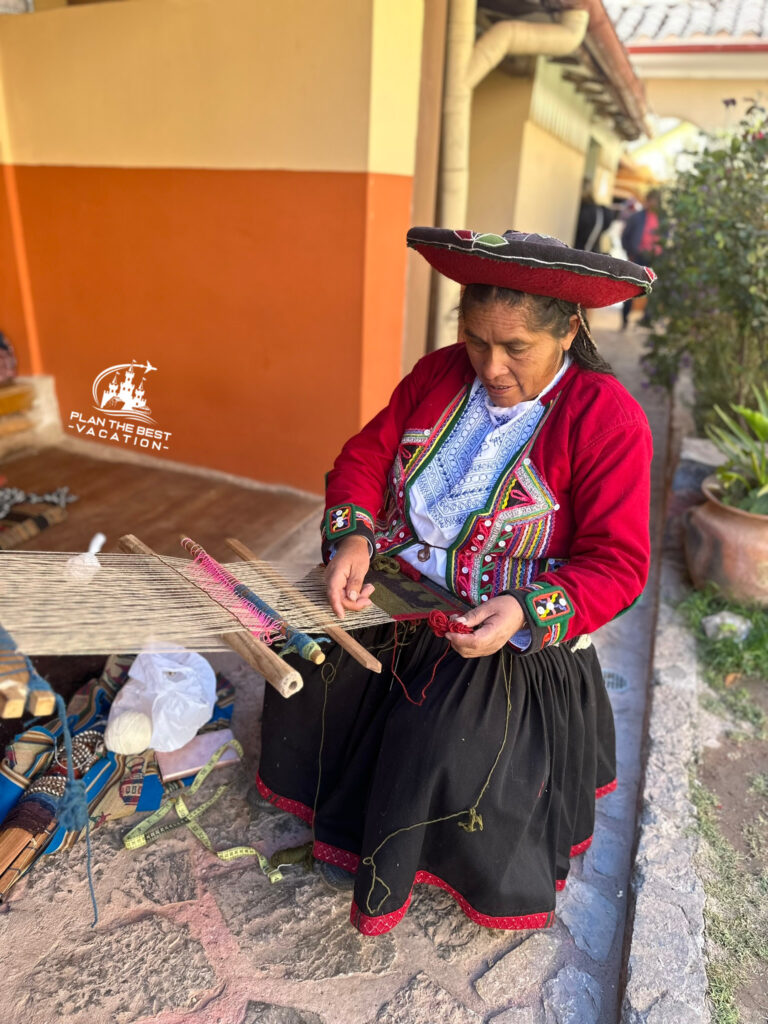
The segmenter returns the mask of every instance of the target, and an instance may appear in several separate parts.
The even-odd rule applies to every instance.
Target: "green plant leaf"
[[[743,418],[759,440],[764,443],[768,441],[768,416],[758,411],[750,409],[740,405],[732,405],[731,408]]]
[[[724,412],[719,406],[715,406],[716,413],[721,417],[728,427],[731,435],[729,439],[732,443],[740,445],[743,458],[751,460],[755,458],[760,458],[763,454],[763,445],[750,436],[738,423]]]
[[[742,502],[740,506],[746,511],[757,514],[768,515],[768,494],[758,497],[751,495],[747,496]]]
[[[753,384],[753,391],[760,411],[764,416],[768,417],[768,384],[766,384],[762,390]]]

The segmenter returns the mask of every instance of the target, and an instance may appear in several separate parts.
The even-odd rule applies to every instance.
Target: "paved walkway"
[[[409,914],[393,932],[375,939],[362,938],[348,923],[348,900],[327,890],[317,876],[291,872],[281,884],[269,885],[251,859],[223,863],[212,857],[188,834],[175,833],[144,851],[126,853],[121,846],[122,822],[94,834],[94,870],[101,920],[92,931],[82,845],[68,854],[43,858],[0,910],[0,942],[5,979],[0,989],[0,1019],[11,1024],[45,1024],[56,1019],[71,1024],[465,1024],[612,1024],[616,1022],[640,764],[640,750],[659,565],[644,597],[634,610],[602,630],[594,638],[610,683],[618,736],[619,789],[600,803],[593,847],[574,865],[565,891],[558,898],[556,926],[541,933],[486,932],[469,921],[446,894],[428,887],[417,888]],[[236,773],[228,793],[204,819],[216,847],[258,842],[267,853],[304,840],[308,833],[288,815],[259,805],[249,780],[258,754],[258,722],[262,682],[232,655],[213,658],[238,686],[234,730],[246,746],[249,770]],[[653,528],[659,534],[667,433],[667,404],[660,396],[642,390],[637,362],[643,333],[635,329],[622,336],[605,327],[598,331],[601,346],[625,384],[643,401],[657,440]],[[313,549],[313,534],[290,538],[291,552]],[[618,321],[616,311],[607,311],[602,324]]]

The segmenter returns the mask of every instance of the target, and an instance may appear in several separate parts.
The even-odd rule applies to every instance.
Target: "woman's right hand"
[[[328,600],[338,618],[343,619],[346,610],[359,611],[371,605],[370,596],[374,589],[373,584],[363,584],[370,565],[370,557],[368,543],[364,537],[351,535],[344,538],[338,543],[335,554],[327,566],[325,575]]]

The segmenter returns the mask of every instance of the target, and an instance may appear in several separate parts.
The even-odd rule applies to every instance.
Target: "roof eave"
[[[634,129],[634,133],[623,132],[628,139],[635,138],[643,134],[652,135],[652,130],[647,120],[647,104],[643,85],[633,69],[627,50],[621,42],[601,0],[544,0],[544,5],[550,10],[573,8],[587,10],[590,17],[586,40],[583,45],[605,75]]]

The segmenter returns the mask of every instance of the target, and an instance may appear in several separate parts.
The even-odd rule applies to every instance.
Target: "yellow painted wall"
[[[418,0],[326,0],[285,5],[254,0],[156,0],[152,2],[108,3],[56,9],[0,20],[0,56],[7,81],[15,83],[7,96],[11,151],[3,157],[18,164],[361,171],[412,175],[414,153],[423,6]]]
[[[424,9],[421,0],[373,0],[373,48],[370,73],[370,121],[368,155],[368,169],[388,173],[413,173],[415,160]],[[322,10],[326,4],[320,3],[318,7]]]
[[[514,214],[516,228],[520,230],[548,234],[570,243],[577,217],[584,164],[584,155],[531,122],[527,122],[524,127],[518,190]]]
[[[54,374],[65,423],[102,366],[133,357],[136,343],[163,375],[153,391],[153,407],[174,441],[165,457],[316,491],[344,439],[385,403],[400,374],[406,265],[405,237],[410,211],[419,97],[423,2],[413,0],[296,0],[289,6],[264,0],[133,0],[53,9],[0,20],[0,67],[8,119],[0,109],[0,264],[0,324],[18,345],[24,368]],[[307,435],[307,408],[323,428]]]
[[[516,78],[495,70],[476,89],[473,96],[471,129],[470,168],[467,227],[477,230],[497,232],[520,227],[516,221],[516,199],[523,147],[523,127],[528,116],[533,85],[532,79]]]
[[[620,146],[616,137],[604,123],[594,123],[591,108],[562,77],[562,67],[539,57],[534,78],[515,78],[499,70],[492,73],[474,91],[472,112],[468,228],[498,232],[510,228],[554,235],[569,244],[573,241],[589,139],[593,137],[602,148],[594,184],[603,201],[610,202]]]
[[[768,73],[762,79],[694,78],[649,78],[644,81],[649,106],[659,117],[676,117],[684,121],[689,121],[706,131],[714,131],[725,128],[735,119],[725,108],[723,102],[724,98],[735,98],[738,102],[738,111],[745,109],[742,100],[746,97],[762,97],[763,104],[768,94]],[[764,54],[765,65],[768,72],[768,54]]]

